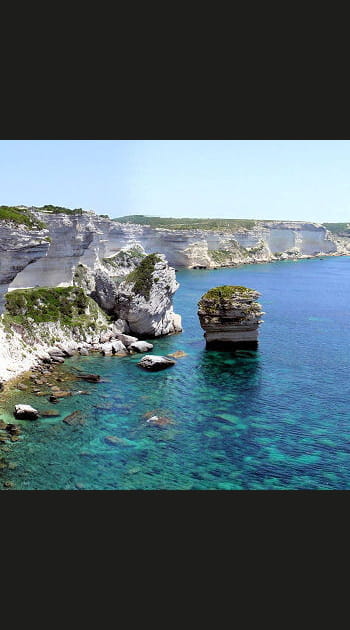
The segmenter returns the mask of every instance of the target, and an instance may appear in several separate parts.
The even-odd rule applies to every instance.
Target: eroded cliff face
[[[138,288],[138,278],[136,274],[134,279],[126,279],[119,286],[115,309],[116,316],[122,320],[126,320],[131,332],[142,337],[154,337],[181,332],[181,316],[173,312],[172,297],[179,286],[175,276],[175,270],[168,265],[164,255],[157,255],[149,279],[148,288],[145,280],[141,278],[141,286],[146,284],[146,291]],[[149,257],[144,258],[145,262]]]
[[[181,317],[173,312],[172,298],[179,285],[176,279],[174,268],[170,267],[164,255],[158,254],[147,255],[139,249],[124,250],[101,268],[92,271],[80,263],[74,276],[74,284],[84,289],[98,304],[105,311],[127,331],[142,337],[154,337],[181,332]],[[125,268],[125,260],[129,262]]]
[[[252,229],[239,229],[234,232],[193,229],[185,230],[174,230],[141,225],[120,223],[100,217],[92,213],[79,216],[55,215],[35,212],[35,216],[47,224],[52,242],[45,260],[38,260],[18,273],[11,284],[11,288],[20,288],[36,286],[70,286],[73,282],[73,278],[77,265],[84,264],[91,270],[104,269],[112,276],[114,270],[107,269],[103,260],[117,254],[122,250],[128,250],[139,247],[147,253],[158,252],[164,255],[171,266],[192,268],[197,267],[213,268],[248,263],[340,253],[347,253],[346,244],[335,238],[324,226],[314,223],[269,221],[256,223]]]
[[[47,256],[50,244],[48,238],[49,234],[48,230],[29,229],[22,225],[18,225],[1,221],[0,224],[0,315],[3,311],[4,303],[4,296],[7,292],[9,286],[21,271],[42,258]]]
[[[258,326],[264,321],[259,318],[264,314],[257,300],[261,294],[255,290],[242,286],[229,286],[225,285],[213,288],[203,295],[198,304],[198,314],[201,326],[204,331],[207,347],[225,350],[238,347],[255,346],[258,339]]]
[[[42,221],[46,223],[51,240],[49,251],[45,261],[38,261],[29,268],[25,268],[22,273],[18,274],[10,288],[26,288],[36,286],[71,286],[75,267],[80,263],[85,264],[92,269],[99,265],[99,256],[104,256],[103,234],[99,228],[99,221],[94,220],[91,215],[71,216],[62,214],[58,215],[48,215],[44,213],[35,213],[35,217],[42,217]]]

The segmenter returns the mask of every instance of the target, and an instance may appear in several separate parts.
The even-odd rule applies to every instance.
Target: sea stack
[[[240,348],[257,348],[258,326],[263,321],[259,318],[264,314],[260,305],[256,300],[261,294],[257,291],[243,286],[231,286],[225,285],[210,289],[207,293],[202,296],[198,304],[198,314],[201,326],[205,332],[206,346],[211,349],[230,350]]]

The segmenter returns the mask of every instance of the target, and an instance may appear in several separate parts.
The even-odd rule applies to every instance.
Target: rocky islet
[[[264,314],[259,303],[255,301],[262,295],[257,291],[243,286],[225,285],[211,289],[202,296],[198,304],[198,313],[200,324],[204,332],[207,347],[227,350],[242,347],[256,347],[258,338],[258,327],[263,322],[260,318]]]

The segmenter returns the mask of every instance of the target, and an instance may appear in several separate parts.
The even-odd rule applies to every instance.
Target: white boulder
[[[153,349],[153,344],[140,340],[141,341],[136,341],[130,344],[129,349],[140,353],[147,352]]]
[[[146,370],[153,371],[158,371],[172,366],[176,364],[176,361],[172,360],[167,357],[158,355],[146,355],[136,364]]]
[[[33,420],[37,419],[39,415],[39,411],[29,405],[23,404],[17,404],[19,405],[15,405],[14,414],[16,418],[20,419],[24,419]]]
[[[106,356],[114,354],[113,353],[113,348],[112,343],[103,343],[101,346],[101,350],[102,354]]]
[[[111,345],[112,345],[112,350],[114,354],[121,352],[126,352],[126,348],[124,344],[119,340],[115,340],[117,341],[113,341]]]

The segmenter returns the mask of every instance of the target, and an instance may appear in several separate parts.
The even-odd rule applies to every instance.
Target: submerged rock
[[[101,380],[101,376],[96,374],[78,374],[77,378],[79,379],[77,380],[84,380],[90,382],[98,382]]]
[[[54,410],[48,409],[50,410],[44,410],[40,411],[40,416],[43,417],[55,417],[60,416],[60,413],[55,410]]]
[[[180,358],[186,356],[188,354],[181,350],[179,350],[172,353],[168,354],[169,357]]]
[[[33,420],[37,419],[39,415],[39,411],[29,405],[23,404],[17,404],[19,405],[15,405],[14,414],[15,417],[19,419],[24,419]]]
[[[161,427],[167,426],[170,424],[175,424],[175,422],[171,419],[167,417],[163,416],[160,417],[156,415],[153,416],[146,420],[146,422],[152,426],[156,426]]]
[[[176,361],[165,356],[153,355],[146,355],[136,364],[142,368],[151,371],[159,371],[172,366],[176,364]]]
[[[207,347],[216,347],[220,349],[229,349],[233,347],[256,346],[258,337],[258,326],[263,321],[259,318],[264,314],[259,303],[255,301],[261,294],[257,291],[243,286],[229,286],[225,285],[211,289],[203,295],[198,304],[198,313],[200,324],[203,329]]]
[[[8,423],[5,428],[6,428],[6,431],[12,435],[19,435],[21,431],[19,426],[16,425],[12,423]]]
[[[125,438],[121,438],[116,436],[110,435],[111,436],[106,436],[104,439],[105,443],[106,443],[113,446],[133,446],[133,442]]]
[[[85,423],[83,416],[81,411],[77,410],[64,418],[62,421],[67,424],[71,426],[78,425],[84,425]]]
[[[55,398],[62,398],[67,397],[72,395],[72,392],[70,391],[65,391],[61,390],[57,391],[55,389],[54,395],[51,395],[50,398],[54,397]]]

